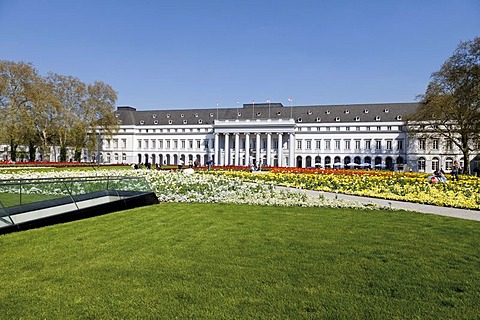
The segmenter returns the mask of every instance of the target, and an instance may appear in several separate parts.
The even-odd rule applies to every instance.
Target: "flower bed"
[[[363,196],[406,201],[453,207],[476,209],[480,209],[480,179],[472,176],[461,176],[458,182],[452,181],[448,183],[432,184],[428,182],[427,174],[419,173],[409,173],[385,171],[301,169],[293,168],[277,168],[261,174],[252,174],[247,172],[228,170],[230,171],[210,171],[211,174],[233,178],[238,178],[250,182],[262,182],[304,189],[349,194]]]
[[[301,193],[277,190],[270,184],[259,183],[255,184],[245,183],[240,177],[204,174],[205,171],[188,174],[183,171],[141,170],[130,170],[107,170],[94,172],[100,176],[144,176],[161,202],[187,202],[220,203],[254,204],[276,206],[342,207],[364,209],[377,209],[377,205],[342,200],[330,199],[322,196],[316,197]],[[12,179],[50,177],[92,176],[92,171],[72,171],[34,172],[21,170],[7,174],[0,174],[0,179]]]

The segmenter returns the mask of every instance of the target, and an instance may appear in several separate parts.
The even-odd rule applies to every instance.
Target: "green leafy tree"
[[[439,71],[433,73],[425,94],[420,96],[421,101],[419,109],[408,121],[409,130],[414,136],[437,136],[452,142],[463,153],[464,163],[464,173],[470,173],[469,163],[471,154],[477,150],[477,142],[480,136],[480,36],[470,41],[460,43],[452,55],[444,62]]]
[[[31,64],[22,62],[0,61],[0,123],[1,127],[0,132],[2,141],[10,145],[10,157],[12,161],[17,161],[17,149],[19,145],[28,145],[32,142],[28,139],[30,133],[31,123],[28,117],[29,111],[33,106],[32,101],[32,96],[35,86],[39,79],[37,71]]]

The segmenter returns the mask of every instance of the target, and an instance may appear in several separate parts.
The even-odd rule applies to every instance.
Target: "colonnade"
[[[265,166],[295,166],[295,133],[289,133],[279,132],[253,133],[226,132],[222,133],[215,133],[214,140],[214,149],[215,163],[218,165],[227,165],[244,166],[251,165],[254,161]],[[272,146],[273,138],[277,138],[277,146]],[[262,146],[262,139],[266,139],[266,146]],[[252,139],[255,139],[255,145],[252,145]],[[244,141],[244,147],[239,143]],[[288,142],[285,149],[284,142]],[[288,151],[287,155],[283,151]]]

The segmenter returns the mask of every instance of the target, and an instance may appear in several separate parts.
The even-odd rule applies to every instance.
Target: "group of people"
[[[444,171],[442,168],[438,168],[433,172],[433,176],[429,176],[429,181],[432,183],[446,183],[447,179]],[[459,181],[459,175],[462,171],[462,169],[458,161],[455,161],[452,167],[451,173],[453,182],[454,181]]]

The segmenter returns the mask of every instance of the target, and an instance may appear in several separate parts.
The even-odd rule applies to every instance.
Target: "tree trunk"
[[[67,160],[67,148],[65,146],[61,146],[63,147],[60,147],[60,162],[66,162]]]
[[[81,159],[82,149],[77,147],[75,150],[74,155],[74,161],[81,162]]]
[[[15,143],[13,139],[10,142],[10,147],[11,151],[10,158],[12,161],[16,161],[17,155],[17,149],[18,145],[16,144]]]
[[[35,158],[36,154],[36,148],[33,142],[31,141],[30,140],[29,147],[29,161],[32,162],[36,160]]]
[[[469,151],[468,146],[466,149],[465,147],[462,151],[464,159],[463,173],[466,174],[470,174],[470,166],[469,155]]]

